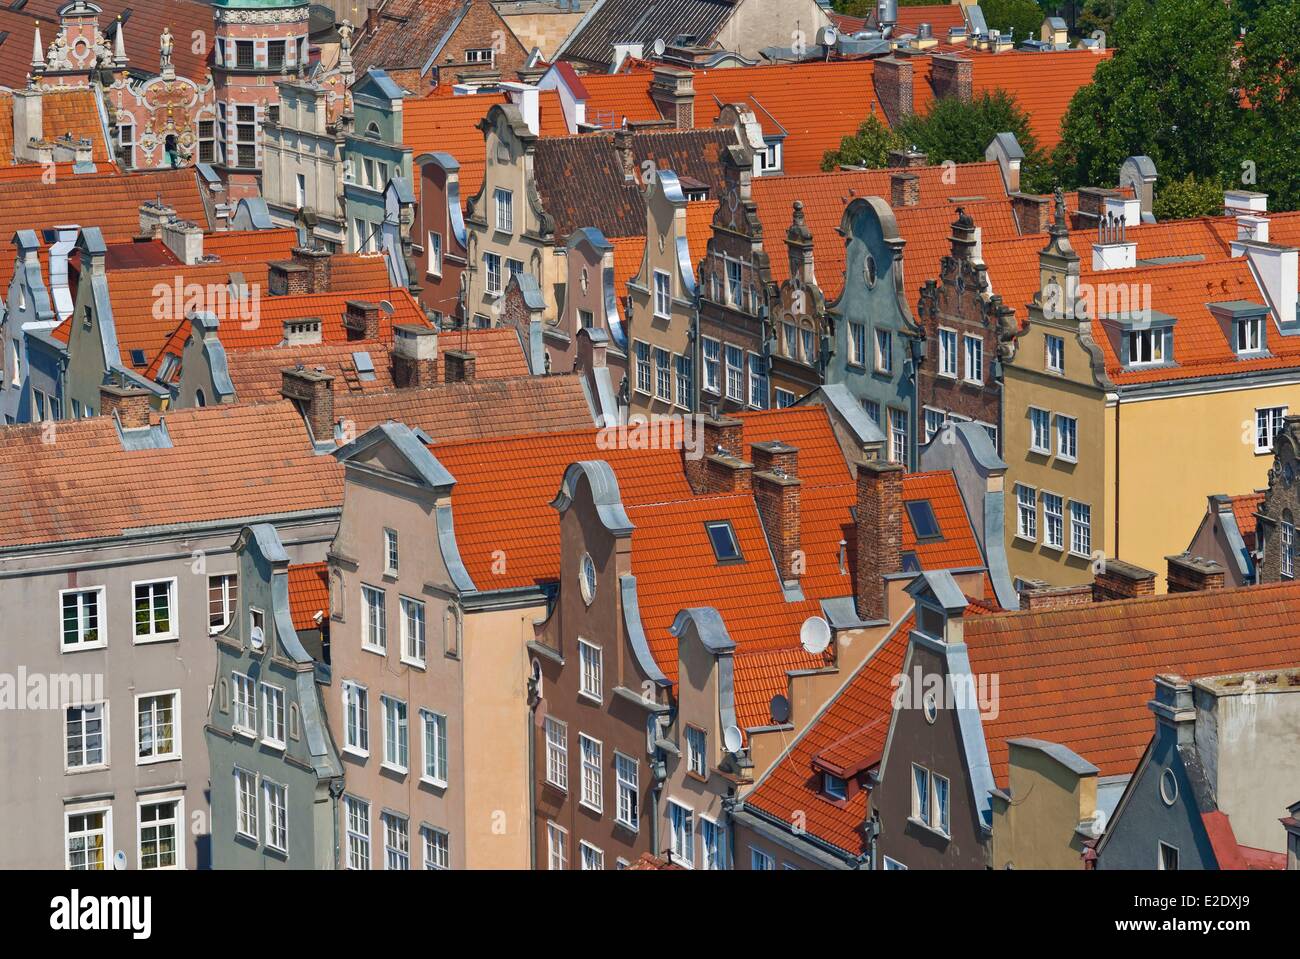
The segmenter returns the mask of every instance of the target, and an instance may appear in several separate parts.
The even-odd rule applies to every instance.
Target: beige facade
[[[1104,827],[1104,817],[1098,817],[1098,770],[1066,748],[1035,740],[1011,740],[1009,744],[1008,792],[994,791],[992,805],[991,867],[995,869],[1082,869],[1085,840],[1095,839]]]
[[[331,250],[342,250],[345,242],[345,221],[341,200],[343,193],[342,133],[329,120],[329,90],[322,85],[305,81],[284,80],[278,83],[279,105],[275,120],[265,122],[263,129],[263,164],[261,190],[273,223],[277,226],[309,226],[308,234]],[[344,80],[351,80],[350,70]]]
[[[816,42],[818,30],[831,24],[826,12],[815,0],[745,0],[736,4],[734,11],[717,32],[716,42],[721,48],[738,53],[747,58],[757,60],[761,59],[761,50],[766,47],[790,47],[798,34],[802,34],[803,43],[809,46]]]

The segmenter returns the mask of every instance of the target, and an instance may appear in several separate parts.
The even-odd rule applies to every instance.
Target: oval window
[[[593,600],[596,587],[596,569],[593,561],[589,554],[584,554],[581,563],[580,585],[584,601],[589,605]]]
[[[874,257],[871,253],[867,253],[864,264],[864,276],[868,287],[874,287],[877,280],[877,271]]]
[[[1172,806],[1178,798],[1178,786],[1176,776],[1171,768],[1166,768],[1161,775],[1160,784],[1160,789],[1161,797],[1167,806]]]

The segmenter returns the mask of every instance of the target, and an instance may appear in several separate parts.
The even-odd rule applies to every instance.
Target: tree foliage
[[[904,141],[900,135],[891,129],[874,112],[858,129],[855,135],[843,138],[838,150],[829,151],[824,155],[821,166],[824,171],[831,171],[843,166],[886,167],[889,151],[901,147]]]
[[[989,28],[998,30],[1004,34],[1010,32],[1016,42],[1037,37],[1044,18],[1044,12],[1036,0],[981,0],[980,6],[984,14],[986,23]]]
[[[1221,214],[1224,206],[1223,188],[1217,181],[1199,179],[1190,174],[1181,180],[1166,180],[1157,184],[1157,190],[1153,204],[1153,213],[1158,221],[1176,220]]]

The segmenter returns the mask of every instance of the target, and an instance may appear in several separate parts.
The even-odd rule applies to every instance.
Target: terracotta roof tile
[[[463,0],[383,0],[378,6],[378,28],[373,32],[359,31],[353,54],[356,71],[359,77],[370,67],[422,69],[430,55],[432,46],[438,42],[453,24],[464,5]]]
[[[290,566],[288,572],[288,583],[291,617],[295,630],[304,631],[319,629],[320,625],[316,618],[317,612],[322,612],[325,617],[329,617],[328,563],[321,562],[295,565]]]
[[[403,138],[405,145],[411,147],[413,161],[426,153],[442,152],[452,155],[460,165],[459,178],[462,203],[476,195],[482,185],[486,154],[483,133],[476,127],[493,105],[506,102],[506,97],[498,94],[481,93],[472,95],[409,98],[403,102]]]
[[[96,164],[110,164],[111,156],[94,93],[87,87],[60,90],[48,89],[42,93],[42,118],[44,139],[53,140],[70,132],[75,139],[89,138],[92,142],[92,158]],[[0,166],[16,163],[13,135],[13,98],[11,90],[0,90]],[[0,57],[0,62],[9,62],[10,56]],[[25,86],[25,81],[20,80],[17,86]]]
[[[1254,551],[1257,527],[1257,521],[1254,515],[1259,508],[1266,494],[1262,491],[1231,497],[1231,504],[1237,526],[1242,535],[1247,549]]]

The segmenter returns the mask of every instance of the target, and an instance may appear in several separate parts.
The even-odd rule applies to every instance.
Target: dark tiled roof
[[[359,76],[371,67],[420,69],[456,19],[464,5],[463,0],[387,0],[379,6],[380,23],[375,32],[363,35],[355,44],[353,59]]]
[[[612,135],[602,133],[540,139],[536,145],[534,168],[537,185],[545,209],[555,220],[556,239],[567,237],[574,229],[595,226],[608,238],[645,235],[646,213],[639,182],[625,179],[622,163]],[[658,170],[670,170],[708,185],[711,199],[716,199],[723,191],[723,177],[720,159],[723,148],[734,141],[734,133],[725,127],[700,130],[655,130],[632,134],[631,147],[638,176],[648,160]]]
[[[559,59],[601,65],[611,65],[614,42],[642,42],[647,48],[658,38],[667,42],[680,35],[692,35],[702,44],[709,43],[735,7],[735,0],[649,0],[604,0],[569,41]]]

